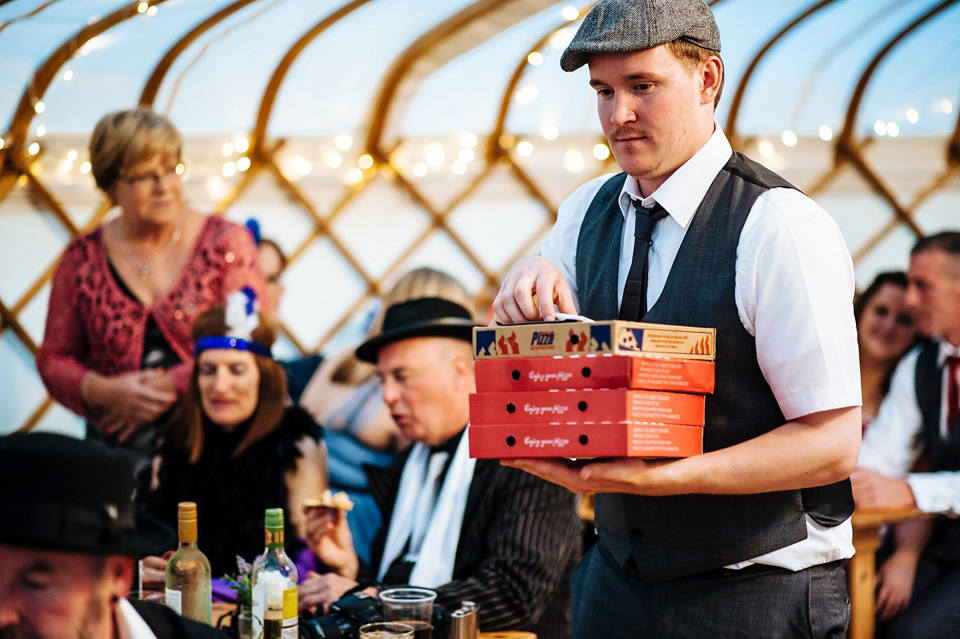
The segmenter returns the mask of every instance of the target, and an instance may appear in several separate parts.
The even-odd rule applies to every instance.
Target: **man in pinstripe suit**
[[[397,304],[387,309],[381,334],[359,346],[357,356],[375,363],[384,385],[383,395],[394,419],[415,445],[390,468],[367,469],[371,490],[387,523],[372,543],[373,566],[361,565],[352,547],[344,516],[331,513],[309,515],[308,544],[334,573],[310,574],[300,589],[301,607],[327,606],[349,592],[386,585],[410,583],[436,589],[439,603],[451,611],[467,600],[478,603],[481,630],[521,629],[535,632],[540,639],[570,637],[570,576],[579,556],[582,525],[575,513],[572,494],[559,487],[491,460],[470,460],[464,435],[469,417],[469,394],[475,390],[471,340],[473,323],[469,312],[458,304],[438,298],[425,298]]]

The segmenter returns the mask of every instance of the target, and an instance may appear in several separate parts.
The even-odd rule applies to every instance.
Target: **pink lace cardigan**
[[[36,357],[36,365],[46,388],[53,398],[78,414],[92,418],[82,399],[82,381],[89,371],[111,376],[140,369],[147,322],[151,315],[169,344],[182,361],[168,371],[181,394],[186,390],[192,368],[192,324],[196,315],[212,306],[224,303],[226,295],[248,284],[260,295],[266,284],[259,266],[257,250],[247,230],[220,217],[209,215],[201,230],[191,255],[173,287],[148,308],[122,291],[110,270],[100,228],[70,243],[62,255],[53,278],[43,342]]]

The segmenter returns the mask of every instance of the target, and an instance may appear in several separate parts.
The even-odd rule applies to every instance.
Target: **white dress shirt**
[[[822,411],[861,405],[858,350],[852,306],[855,284],[852,261],[839,228],[829,215],[811,199],[795,189],[777,188],[767,190],[757,199],[743,227],[738,244],[735,281],[736,306],[744,329],[756,339],[758,363],[787,420]],[[710,140],[646,199],[640,195],[636,179],[626,179],[619,201],[625,220],[621,236],[618,290],[622,292],[632,259],[635,212],[630,200],[640,200],[644,207],[657,202],[670,214],[655,227],[649,258],[647,299],[650,307],[658,300],[689,225],[717,174],[731,157],[732,149],[718,124]],[[610,174],[587,182],[561,204],[557,221],[540,251],[561,269],[579,307],[576,284],[576,251],[581,223],[594,197]],[[832,528],[821,527],[807,516],[807,539],[733,567],[762,563],[797,570],[853,555],[852,530],[849,521]]]
[[[877,415],[870,423],[865,434],[858,464],[887,476],[905,478],[912,491],[918,507],[925,512],[960,515],[960,472],[945,471],[924,473],[910,473],[919,453],[915,444],[922,427],[922,416],[916,399],[915,384],[916,365],[920,351],[919,347],[906,355],[899,364],[892,377],[890,389]],[[960,355],[960,348],[941,341],[938,362],[941,366],[948,355]],[[946,434],[946,401],[941,401],[940,434]],[[947,393],[949,367],[944,367],[942,385],[943,397]]]

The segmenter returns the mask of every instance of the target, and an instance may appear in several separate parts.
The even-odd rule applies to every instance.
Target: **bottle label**
[[[165,591],[165,604],[178,614],[182,614],[182,593],[176,589],[166,588]]]
[[[296,588],[291,588],[283,591],[282,609],[283,613],[284,625],[286,626],[288,620],[292,619],[295,621],[298,616],[298,592]]]
[[[263,626],[264,614],[266,606],[266,583],[259,583],[252,588],[251,599],[253,635],[254,639],[262,638],[263,632]]]
[[[282,639],[298,639],[298,590],[294,588],[283,590],[282,616],[283,614],[282,629]]]

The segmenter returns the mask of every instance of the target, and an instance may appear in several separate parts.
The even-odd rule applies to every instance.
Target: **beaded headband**
[[[248,351],[258,356],[270,358],[271,354],[269,346],[252,340],[252,333],[259,325],[258,313],[259,309],[255,293],[251,287],[245,287],[228,296],[225,312],[225,322],[227,326],[227,334],[223,336],[208,336],[198,339],[194,346],[194,356],[198,355],[204,351],[212,349],[233,349],[243,351]]]

